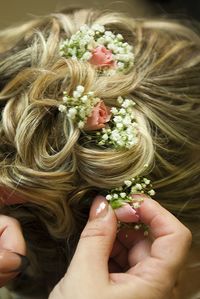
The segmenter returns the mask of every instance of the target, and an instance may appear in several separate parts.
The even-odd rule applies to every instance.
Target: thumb
[[[105,197],[99,195],[95,199],[92,204],[90,212],[89,219],[81,235],[76,251],[69,268],[68,273],[71,271],[75,271],[76,274],[78,268],[81,277],[94,282],[94,280],[108,280],[109,276],[108,269],[108,261],[110,253],[111,252],[116,235],[117,229],[117,222],[116,217],[112,209],[105,198]]]

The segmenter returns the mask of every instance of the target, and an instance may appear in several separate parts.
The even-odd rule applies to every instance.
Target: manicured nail
[[[109,207],[108,204],[107,200],[102,196],[100,195],[95,198],[90,211],[90,215],[89,220],[93,220],[97,218],[102,218],[106,216],[108,212]]]
[[[126,204],[121,207],[115,210],[114,210],[118,220],[122,222],[129,223],[133,223],[133,222],[137,223],[139,220],[139,215],[138,215],[136,210],[131,207],[131,205],[127,204]]]
[[[26,269],[29,264],[29,261],[27,257],[15,252],[13,252],[6,250],[1,250],[0,253],[0,273],[4,273],[5,274],[17,272],[22,272]]]

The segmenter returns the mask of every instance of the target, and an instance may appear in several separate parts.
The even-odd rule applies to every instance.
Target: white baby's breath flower
[[[122,129],[124,127],[123,123],[117,123],[116,126],[118,129]]]
[[[122,115],[126,115],[127,112],[126,109],[122,108],[119,110],[119,113]]]
[[[106,141],[107,139],[108,141],[109,136],[108,138],[108,134],[103,134],[102,137],[102,139]]]
[[[149,185],[150,184],[150,180],[146,178],[143,179],[146,185]]]
[[[87,61],[91,59],[92,55],[92,54],[88,51],[84,53],[82,57],[83,60]]]
[[[75,108],[70,108],[68,111],[68,117],[72,119],[74,119],[77,113],[77,109]]]
[[[84,91],[84,87],[82,85],[78,85],[76,89],[78,93],[79,92],[81,95]]]
[[[132,184],[133,183],[129,180],[125,180],[124,182],[126,186],[130,187]]]
[[[73,92],[73,97],[75,98],[79,98],[80,96],[80,92],[78,92],[77,90]]]
[[[119,40],[123,40],[123,36],[121,34],[117,34],[117,39]]]
[[[154,196],[155,195],[155,191],[153,189],[148,192],[148,193],[150,196]]]
[[[114,121],[117,123],[121,123],[123,120],[123,118],[119,115],[118,115],[114,117]]]
[[[134,229],[137,230],[139,230],[141,226],[139,225],[134,225]]]
[[[121,192],[120,195],[121,198],[125,198],[127,196],[125,192]]]
[[[84,125],[84,121],[79,121],[78,123],[78,127],[81,129],[83,129],[85,124]]]
[[[118,113],[118,109],[116,107],[112,107],[111,110],[112,114],[114,115]]]
[[[83,85],[78,85],[72,94],[72,97],[68,96],[66,90],[63,94],[63,104],[58,107],[59,111],[64,112],[65,112],[68,118],[72,120],[77,124],[80,129],[83,129],[88,117],[91,115],[92,111],[95,106],[100,100],[99,98],[95,97],[93,92],[89,92],[85,94],[84,93],[85,89]]]
[[[124,100],[120,95],[117,100],[117,101],[121,106],[122,104],[124,101]]]
[[[108,201],[112,200],[112,197],[109,193],[106,197],[106,198]]]
[[[92,25],[91,29],[92,28],[94,31],[98,31],[102,33],[106,32],[105,31],[105,27],[103,25],[96,24]]]
[[[140,184],[136,184],[136,188],[139,190],[142,190],[142,185]]]
[[[128,127],[132,122],[132,118],[128,115],[126,115],[122,121],[123,124]]]
[[[82,96],[81,99],[82,103],[86,104],[88,100],[88,96],[86,95]]]
[[[122,62],[118,62],[118,66],[120,69],[124,69],[125,64]]]
[[[132,205],[134,209],[136,209],[140,208],[141,204],[138,202],[134,203]]]
[[[104,46],[108,50],[112,52],[111,58],[117,63],[112,64],[112,69],[105,66],[105,69],[100,69],[101,72],[106,73],[110,76],[118,72],[127,72],[132,67],[134,62],[134,58],[133,47],[126,42],[123,42],[123,36],[120,34],[115,34],[111,31],[107,30],[106,31],[104,26],[99,24],[94,24],[90,27],[86,25],[81,26],[79,31],[78,31],[69,38],[62,42],[60,46],[60,55],[64,56],[67,58],[71,58],[75,60],[90,61],[93,55],[93,50],[100,46]]]
[[[125,99],[122,104],[122,107],[127,108],[133,106],[133,101],[129,99]]]
[[[61,112],[65,112],[66,111],[66,107],[65,106],[61,104],[61,105],[58,106],[58,110]]]

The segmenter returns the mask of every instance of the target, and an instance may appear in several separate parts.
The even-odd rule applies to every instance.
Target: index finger
[[[179,270],[185,260],[189,249],[191,245],[191,239],[192,241],[191,233],[178,219],[165,209],[157,202],[147,197],[142,204],[139,210],[140,220],[145,224],[149,226],[151,236],[154,240],[151,249],[149,258],[159,261],[161,264],[166,266],[170,271]],[[144,262],[147,263],[147,261]]]
[[[6,249],[11,251],[16,252],[22,255],[25,255],[26,251],[26,246],[21,227],[18,221],[15,219],[11,217],[3,215],[0,215],[0,249]]]

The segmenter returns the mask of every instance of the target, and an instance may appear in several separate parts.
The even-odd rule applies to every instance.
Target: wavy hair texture
[[[4,207],[2,202],[1,213],[9,214],[19,219],[23,226],[25,235],[30,249],[30,254],[35,251],[41,253],[40,268],[36,267],[38,275],[53,271],[55,265],[49,266],[47,256],[53,258],[68,248],[68,253],[61,256],[69,261],[81,229],[86,221],[88,208],[94,195],[107,189],[121,185],[123,181],[133,176],[148,175],[153,182],[157,200],[169,210],[192,228],[197,242],[200,237],[197,225],[200,219],[199,180],[199,147],[200,61],[200,34],[176,21],[135,19],[119,13],[111,13],[80,9],[37,18],[27,23],[0,32],[0,107],[1,111],[0,128],[0,185],[16,191],[27,200],[26,204]],[[103,149],[87,139],[73,123],[57,110],[62,100],[62,94],[64,90],[70,95],[77,85],[83,85],[87,91],[93,90],[96,96],[102,98],[108,106],[117,105],[117,96],[127,96],[136,102],[135,111],[140,130],[138,144],[129,150],[118,151],[110,149]],[[110,77],[98,74],[90,64],[61,57],[59,53],[59,44],[76,32],[82,24],[102,24],[108,29],[118,33],[122,33],[126,41],[134,46],[135,64],[127,74],[117,74]],[[52,285],[60,278],[65,269],[61,258],[59,267],[55,260],[58,277],[52,279]],[[145,163],[149,165],[148,169],[144,168]]]

